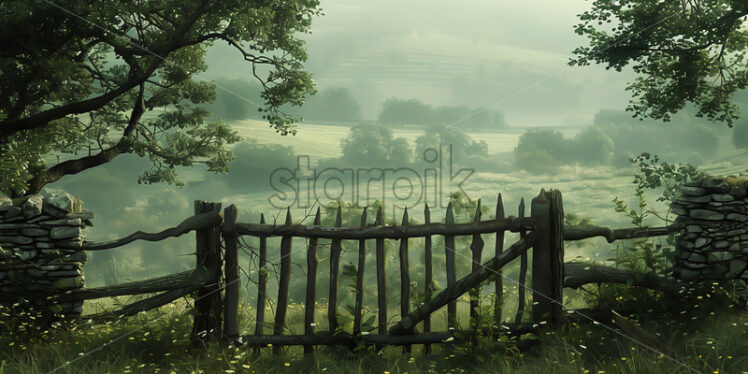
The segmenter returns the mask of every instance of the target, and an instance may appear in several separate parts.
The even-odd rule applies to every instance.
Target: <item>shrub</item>
[[[341,146],[343,155],[341,159],[348,164],[357,165],[385,166],[392,165],[404,165],[410,162],[412,152],[407,142],[404,138],[393,138],[392,130],[388,127],[381,124],[373,123],[360,124],[351,128],[348,136],[341,141]]]
[[[427,149],[439,149],[440,146],[446,147],[451,145],[453,161],[463,163],[470,156],[485,157],[488,152],[486,141],[474,141],[460,129],[451,126],[439,125],[427,127],[422,135],[416,139],[416,155],[417,159],[421,157]]]
[[[561,166],[573,160],[570,156],[570,146],[569,141],[564,139],[562,134],[556,130],[541,129],[539,130],[529,130],[521,135],[517,146],[514,152],[517,166],[527,171],[539,173],[553,173],[557,167]]]

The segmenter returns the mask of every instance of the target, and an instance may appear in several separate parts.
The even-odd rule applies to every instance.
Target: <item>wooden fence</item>
[[[424,211],[424,224],[410,225],[407,210],[403,216],[401,225],[385,225],[381,208],[377,211],[374,225],[367,225],[367,210],[362,211],[360,227],[342,227],[341,210],[338,209],[334,227],[320,226],[320,213],[318,209],[312,225],[294,224],[288,211],[283,225],[266,224],[263,215],[258,224],[237,222],[238,212],[235,205],[228,206],[221,215],[221,204],[195,201],[195,214],[177,226],[154,234],[138,232],[121,239],[103,243],[85,242],[83,248],[90,251],[116,248],[137,240],[157,241],[196,231],[196,268],[190,271],[153,279],[114,286],[78,290],[70,294],[70,298],[87,299],[130,294],[161,293],[114,311],[83,317],[103,320],[128,316],[163,305],[186,295],[195,294],[193,335],[195,339],[213,338],[258,347],[272,345],[275,353],[285,345],[303,345],[306,353],[312,352],[315,345],[402,345],[407,352],[412,344],[424,344],[424,352],[430,352],[430,344],[456,342],[461,337],[485,333],[478,324],[482,283],[494,281],[496,296],[491,307],[494,318],[493,325],[517,334],[533,331],[535,324],[557,325],[562,315],[563,287],[579,287],[589,283],[634,281],[633,285],[676,293],[680,286],[676,282],[650,274],[646,276],[600,265],[563,262],[565,241],[601,236],[609,241],[663,235],[680,230],[679,226],[614,230],[597,226],[565,227],[562,197],[560,191],[542,191],[530,202],[530,215],[526,218],[524,199],[519,204],[517,216],[507,216],[499,193],[493,220],[482,220],[480,200],[472,223],[455,223],[452,205],[447,208],[444,223],[432,222],[428,205]],[[268,261],[268,238],[280,237],[280,268],[272,335],[263,335],[268,290],[267,271],[260,271],[257,286],[255,329],[254,334],[240,336],[238,315],[241,284],[238,253],[242,236],[259,237],[258,264],[264,270]],[[304,308],[304,335],[286,335],[291,269],[292,241],[294,237],[308,239],[306,250],[306,286]],[[352,332],[339,330],[338,311],[340,259],[343,241],[355,241],[359,245]],[[318,265],[317,250],[321,240],[330,240],[330,277],[327,313],[329,332],[314,332]],[[367,240],[374,240],[377,299],[376,334],[362,331],[364,272],[366,266]],[[388,327],[388,316],[385,247],[385,240],[399,241],[400,321]],[[424,238],[424,302],[411,310],[409,244],[411,238]],[[519,257],[520,264],[517,311],[514,323],[502,323],[503,291],[502,267]],[[456,276],[455,237],[470,236],[471,272],[459,280]],[[432,288],[434,272],[432,258],[442,252],[445,259],[446,287],[435,295]],[[466,294],[470,294],[470,324],[467,330],[458,331],[457,299]],[[447,331],[431,331],[431,315],[445,305],[447,309]],[[484,247],[483,235],[495,235],[493,258],[481,264]],[[528,271],[532,271],[531,304],[525,305],[525,285]],[[504,249],[504,236],[506,231],[519,233],[519,241]],[[433,236],[443,236],[443,248],[433,248]],[[523,322],[524,313],[529,313],[531,323]],[[528,265],[528,252],[532,248],[532,263]],[[420,333],[414,330],[417,324],[422,324]]]

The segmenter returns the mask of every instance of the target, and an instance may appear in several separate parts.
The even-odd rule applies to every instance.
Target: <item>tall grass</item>
[[[600,325],[568,322],[556,329],[543,330],[538,336],[525,336],[542,341],[529,351],[519,352],[503,338],[496,342],[485,340],[477,347],[458,346],[449,353],[438,346],[430,356],[421,355],[421,346],[415,346],[412,355],[404,355],[399,347],[389,347],[379,352],[364,348],[352,353],[348,348],[320,347],[314,356],[304,357],[301,347],[286,348],[281,356],[270,355],[270,348],[264,348],[256,355],[254,349],[243,347],[226,347],[214,342],[197,348],[190,344],[192,318],[189,306],[179,302],[168,306],[113,323],[99,324],[84,322],[65,329],[43,329],[23,334],[3,334],[0,338],[0,374],[19,373],[46,373],[59,368],[55,373],[339,373],[588,373],[690,373],[745,373],[748,367],[748,313],[730,308],[719,310],[691,309],[664,315],[648,316],[645,328],[671,346],[676,361],[651,351]],[[248,330],[253,315],[250,308],[242,308],[242,328]],[[289,320],[292,324],[301,319],[303,308],[290,308]],[[323,322],[325,306],[319,308],[318,319]],[[462,318],[467,319],[467,310],[462,310]]]

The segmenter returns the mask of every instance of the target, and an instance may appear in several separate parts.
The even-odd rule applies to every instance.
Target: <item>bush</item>
[[[562,134],[556,130],[541,129],[539,130],[529,130],[521,135],[517,146],[515,149],[515,161],[518,167],[531,172],[544,173],[554,173],[556,168],[574,160],[570,155],[571,149],[571,145],[569,141],[563,138]]]
[[[572,148],[573,158],[582,165],[602,165],[609,164],[613,157],[613,152],[615,146],[613,140],[598,127],[588,127],[574,137],[571,144]]]
[[[648,120],[641,121],[630,117],[625,111],[602,110],[595,115],[594,126],[598,128],[614,142],[614,164],[622,166],[627,165],[630,158],[642,153],[655,151],[670,158],[687,155],[688,160],[682,158],[678,161],[687,161],[691,162],[710,159],[716,154],[718,141],[710,125],[688,114],[675,115],[670,123]]]
[[[332,88],[323,90],[316,94],[308,98],[307,102],[301,107],[301,115],[304,120],[333,121],[338,122],[357,122],[361,120],[361,109],[360,105],[346,88]]]
[[[482,108],[472,109],[466,106],[444,106],[433,108],[417,99],[404,99],[390,98],[384,102],[378,118],[379,122],[387,124],[434,125],[452,126],[458,124],[461,128],[476,129],[498,129],[507,126],[502,112]]]
[[[419,136],[416,140],[416,159],[422,159],[424,152],[428,149],[434,149],[438,150],[440,146],[446,147],[451,145],[453,161],[464,163],[467,157],[471,156],[486,157],[488,150],[487,145],[485,141],[472,141],[471,138],[462,131],[454,127],[441,125],[427,127],[423,135]]]
[[[229,172],[225,175],[219,175],[206,178],[206,183],[223,183],[231,191],[258,191],[270,189],[270,175],[278,168],[284,168],[295,169],[297,161],[295,153],[291,147],[277,144],[259,144],[254,138],[246,141],[238,144],[232,150],[236,159],[229,164]],[[197,188],[204,182],[196,182],[191,185]],[[216,186],[207,186],[215,191]]]
[[[398,166],[407,165],[410,161],[412,152],[407,142],[404,138],[393,138],[392,130],[388,127],[381,124],[374,123],[360,124],[351,128],[348,136],[341,141],[342,155],[341,160],[353,165],[389,166],[391,165]]]
[[[614,145],[612,139],[608,136],[598,127],[588,127],[583,130],[572,139],[566,139],[559,131],[545,129],[528,131],[521,135],[518,145],[515,151],[515,158],[517,165],[521,168],[531,172],[546,173],[553,173],[558,166],[574,164],[588,165],[601,165],[608,164],[613,157]]]
[[[383,103],[381,112],[378,117],[378,121],[385,124],[407,124],[422,125],[433,124],[435,120],[434,112],[432,108],[418,99],[404,99],[390,98]]]
[[[258,82],[240,79],[220,78],[215,80],[217,86],[216,91],[216,100],[212,103],[207,105],[207,109],[211,112],[212,116],[228,121],[232,121],[248,119],[262,119],[262,113],[258,111],[258,107],[251,102],[261,105],[265,102],[259,94],[263,91]]]

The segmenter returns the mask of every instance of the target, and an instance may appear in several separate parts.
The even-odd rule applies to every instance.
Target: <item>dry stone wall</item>
[[[685,229],[676,241],[676,265],[674,271],[676,277],[689,281],[729,279],[741,279],[748,282],[748,190],[748,178],[726,178],[709,177],[683,185],[680,190],[681,195],[672,202],[672,211],[679,216],[676,222],[683,222]]]
[[[83,287],[85,279],[83,269],[87,257],[81,247],[83,238],[82,229],[91,223],[93,216],[90,212],[82,211],[80,200],[66,193],[43,193],[30,196],[27,200],[14,204],[11,199],[0,196],[0,304],[10,308],[21,306],[25,310],[33,310],[35,314],[47,317],[56,316],[70,317],[80,315],[82,311],[82,301],[75,302],[64,299],[65,292]]]

